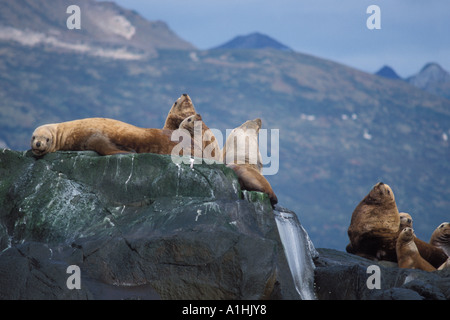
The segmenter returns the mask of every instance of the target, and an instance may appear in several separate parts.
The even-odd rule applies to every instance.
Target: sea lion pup
[[[255,191],[262,192],[268,194],[272,206],[276,204],[278,200],[270,184],[265,177],[256,170],[252,165],[246,164],[227,164],[227,167],[232,168],[237,175],[242,190]]]
[[[174,103],[171,108],[167,116],[163,129],[175,130],[179,128],[179,126],[184,119],[192,115],[196,115],[196,111],[192,101],[188,94],[182,94]]]
[[[220,148],[218,143],[214,135],[210,129],[206,125],[203,121],[200,114],[195,114],[184,119],[180,124],[179,129],[183,129],[187,130],[190,134],[193,141],[194,147],[194,151],[191,155],[201,158],[211,159],[217,161],[222,161],[222,157]]]
[[[420,255],[419,251],[414,241],[414,232],[412,228],[406,227],[401,231],[397,240],[396,247],[397,258],[399,267],[402,268],[419,269],[427,271],[434,271],[437,269],[434,267]]]
[[[262,120],[258,118],[256,119],[247,121],[240,126],[232,130],[226,141],[222,151],[223,162],[227,164],[248,164],[261,173],[263,165],[258,143],[258,134],[262,124]]]
[[[450,223],[448,222],[444,222],[437,227],[432,234],[429,243],[434,246],[442,249],[446,254],[446,255],[450,257]]]
[[[346,247],[347,252],[371,259],[382,259],[396,262],[395,241],[399,232],[400,218],[396,204],[394,194],[390,186],[381,182],[375,185],[372,189],[358,205],[353,211],[350,225],[348,229],[348,235],[351,243]]]
[[[72,121],[43,125],[35,129],[31,141],[32,153],[38,156],[42,156],[48,153],[58,151],[77,151],[90,150],[95,151],[101,155],[109,155],[134,152],[141,153],[171,154],[172,148],[180,142],[171,140],[172,131],[168,130],[140,128],[117,120],[104,118],[86,118]]]

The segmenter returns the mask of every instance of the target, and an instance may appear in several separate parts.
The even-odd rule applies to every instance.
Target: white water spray
[[[276,206],[274,210],[275,219],[288,263],[294,280],[295,286],[302,300],[317,300],[314,289],[314,272],[315,266],[313,260],[319,253],[315,250],[314,246],[307,233],[300,223],[295,213],[282,207]]]

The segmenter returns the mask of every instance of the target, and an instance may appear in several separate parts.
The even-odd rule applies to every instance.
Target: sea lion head
[[[411,227],[407,227],[403,229],[400,234],[397,241],[405,242],[405,243],[410,241],[413,240],[415,233],[414,235],[414,231]]]
[[[432,235],[430,240],[430,244],[437,246],[443,249],[446,253],[446,254],[450,256],[450,223],[448,222],[444,222],[439,225],[434,231]]]
[[[193,104],[191,99],[188,94],[182,94],[174,103],[171,108],[169,112],[165,122],[164,129],[174,130],[178,129],[181,122],[186,118],[192,115],[196,114],[195,108]]]
[[[190,116],[189,116],[183,120],[180,124],[179,128],[181,129],[185,129],[189,131],[192,135],[194,132],[194,126],[196,121],[202,121],[202,118],[200,114],[195,114]]]
[[[374,186],[370,192],[367,197],[367,202],[372,203],[395,203],[395,199],[394,194],[392,190],[389,185],[382,183],[384,182],[379,182]]]
[[[32,136],[31,141],[31,147],[33,154],[38,156],[42,156],[49,152],[53,149],[54,133],[54,129],[52,125],[44,125],[35,129]]]
[[[257,118],[253,120],[249,120],[244,123],[239,127],[238,127],[239,129],[248,130],[250,129],[255,130],[255,131],[257,135],[262,125],[262,122],[260,118]]]
[[[400,218],[400,230],[402,230],[406,227],[410,227],[412,228],[413,219],[412,218],[408,213],[402,212],[400,214],[399,212]]]
[[[196,113],[195,108],[191,99],[188,94],[182,94],[174,103],[170,111],[170,113],[175,114],[183,118],[184,119],[189,116],[197,114]]]

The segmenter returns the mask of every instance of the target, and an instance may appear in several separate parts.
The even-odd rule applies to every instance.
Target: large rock
[[[450,300],[450,269],[431,272],[413,269],[399,269],[396,263],[384,261],[377,262],[344,252],[330,249],[318,249],[319,256],[315,261],[315,278],[316,292],[319,299],[346,300]],[[368,280],[370,284],[374,284],[369,277],[374,276],[374,272],[368,266],[379,266],[380,284],[379,289],[367,284]]]
[[[283,250],[269,199],[265,194],[255,193],[243,200],[234,172],[221,164],[195,164],[192,170],[189,165],[172,163],[171,157],[151,154],[134,154],[101,157],[92,152],[56,152],[37,159],[28,152],[0,151],[0,299],[190,299],[299,299]],[[72,278],[71,264],[80,267],[81,289],[69,289],[67,284]]]

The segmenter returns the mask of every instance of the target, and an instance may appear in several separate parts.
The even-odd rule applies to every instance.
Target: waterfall
[[[316,300],[314,288],[314,272],[315,266],[313,262],[313,258],[317,257],[318,253],[315,248],[306,231],[300,223],[295,213],[287,209],[275,205],[274,213],[277,226],[284,250],[294,281],[296,289],[302,300]]]

